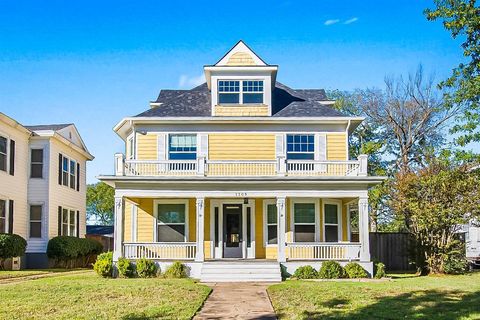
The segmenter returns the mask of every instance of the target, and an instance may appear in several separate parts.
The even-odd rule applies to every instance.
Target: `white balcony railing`
[[[317,176],[340,177],[367,176],[367,156],[361,154],[358,160],[346,161],[327,161],[305,160],[286,160],[280,157],[275,160],[208,160],[204,158],[199,158],[195,160],[125,160],[123,154],[115,154],[115,175],[120,176],[212,176],[216,177],[227,176]]]
[[[140,259],[142,258],[164,260],[191,260],[195,259],[196,249],[196,242],[156,242],[151,243],[124,243],[123,247],[124,251],[124,257],[128,259]]]
[[[359,176],[360,162],[358,161],[324,161],[302,160],[287,160],[287,174],[291,176],[313,176],[311,175],[320,176]]]
[[[287,243],[287,256],[288,260],[345,260],[350,261],[355,260],[359,260],[361,245],[358,243],[322,243],[318,242],[310,243],[301,243],[298,242],[294,243]]]

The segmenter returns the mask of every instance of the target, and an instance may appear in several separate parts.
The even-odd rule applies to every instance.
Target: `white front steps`
[[[203,282],[281,282],[281,276],[280,267],[278,262],[254,261],[214,261],[210,262],[203,262],[200,280]]]

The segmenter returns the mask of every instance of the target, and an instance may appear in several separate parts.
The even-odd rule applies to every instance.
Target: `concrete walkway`
[[[200,312],[194,318],[195,320],[214,319],[255,319],[270,320],[277,319],[266,291],[268,284],[256,283],[215,283],[213,284],[208,284],[213,290]]]

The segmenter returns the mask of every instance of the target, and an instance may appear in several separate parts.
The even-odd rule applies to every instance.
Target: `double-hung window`
[[[4,200],[0,199],[0,233],[5,233],[7,232],[7,228],[6,224],[7,220],[6,221],[7,215],[7,211],[6,204],[7,204],[6,200]]]
[[[70,209],[64,208],[62,208],[62,215],[61,219],[62,221],[62,225],[61,232],[63,236],[75,236],[76,234],[76,218],[75,211]]]
[[[69,185],[69,160],[67,157],[63,157],[62,174],[62,181],[63,185],[68,187]]]
[[[41,238],[42,236],[42,205],[30,205],[30,227],[29,234],[30,238]]]
[[[70,160],[70,169],[69,173],[70,177],[70,188],[75,189],[76,187],[76,163],[74,160]]]
[[[197,156],[197,138],[195,134],[170,134],[169,137],[169,159],[174,160],[195,160]]]
[[[7,138],[0,136],[0,170],[5,171],[7,171]]]
[[[275,203],[267,203],[266,206],[266,225],[267,223],[266,230],[266,244],[277,244],[278,242],[277,227],[278,223],[277,211],[277,207]]]
[[[324,203],[324,216],[325,242],[339,242],[339,204]]]
[[[314,160],[314,134],[288,134],[287,137],[287,159]]]
[[[315,214],[315,203],[294,203],[293,209],[294,219],[294,236],[295,242],[314,242],[315,240],[316,223]]]
[[[31,178],[42,178],[43,176],[43,149],[32,149],[31,152],[31,172],[30,174]]]
[[[264,103],[264,80],[218,80],[218,104],[260,104]]]
[[[157,209],[157,242],[185,242],[187,239],[187,207],[186,203],[156,203]]]

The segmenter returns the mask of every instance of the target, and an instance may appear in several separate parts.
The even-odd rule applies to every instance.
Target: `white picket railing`
[[[249,160],[214,160],[207,160],[205,171],[207,176],[271,176],[276,175],[277,171],[277,161]]]
[[[359,176],[360,162],[358,161],[325,161],[303,160],[287,160],[287,175],[292,176]]]
[[[195,259],[196,249],[196,242],[153,242],[151,243],[124,243],[123,247],[124,253],[124,257],[128,259],[138,259],[142,258],[162,260],[191,260]]]
[[[163,161],[151,160],[125,160],[125,174],[128,176],[159,176],[182,175],[195,175],[197,172],[197,160],[167,160]]]
[[[347,261],[355,260],[359,260],[361,244],[357,243],[319,243],[321,242],[307,243],[296,242],[294,243],[287,243],[288,260],[349,260]]]

